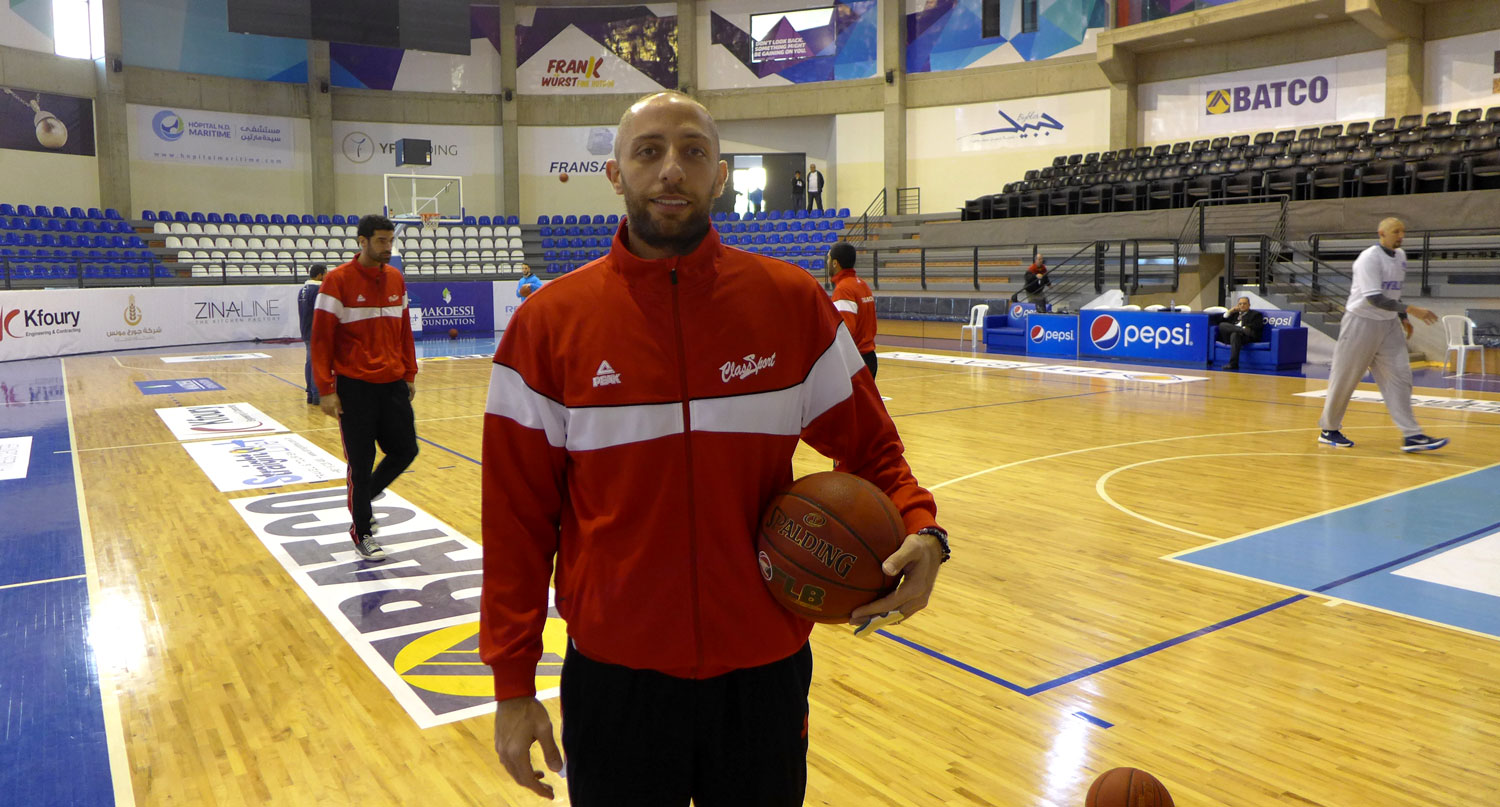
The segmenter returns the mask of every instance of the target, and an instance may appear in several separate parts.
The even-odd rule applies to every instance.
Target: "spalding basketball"
[[[822,472],[805,476],[772,498],[763,515],[757,541],[757,557],[761,574],[774,598],[795,614],[816,622],[844,623],[855,609],[893,592],[897,581],[883,572],[882,563],[903,543],[906,533],[900,512],[880,488],[857,476],[839,472]]]
[[[448,334],[451,339],[457,339],[459,331],[455,328],[450,328]]]
[[[569,175],[564,172],[559,174],[559,178],[560,182],[566,183],[569,179]]]
[[[1087,793],[1085,807],[1175,807],[1172,798],[1162,783],[1151,774],[1135,768],[1119,767],[1105,772],[1096,779]]]

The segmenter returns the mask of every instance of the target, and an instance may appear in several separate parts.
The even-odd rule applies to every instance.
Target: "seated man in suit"
[[[1230,360],[1224,369],[1237,370],[1240,350],[1244,343],[1258,341],[1261,337],[1265,320],[1264,315],[1250,308],[1250,298],[1242,296],[1238,300],[1236,306],[1227,313],[1217,327],[1217,341],[1229,344],[1231,348]]]

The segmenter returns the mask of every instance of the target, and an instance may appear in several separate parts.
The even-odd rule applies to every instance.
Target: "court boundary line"
[[[74,575],[29,581],[0,585],[0,590],[14,589],[50,583],[82,579],[87,579],[85,574]]]
[[[1136,512],[1118,502],[1105,491],[1106,483],[1118,473],[1147,465],[1171,461],[1218,457],[1271,457],[1275,456],[1310,457],[1346,460],[1367,460],[1415,463],[1465,468],[1465,472],[1443,478],[1450,479],[1461,477],[1466,473],[1482,470],[1485,466],[1469,466],[1456,463],[1412,458],[1408,455],[1396,456],[1363,456],[1346,453],[1342,455],[1316,451],[1312,452],[1245,452],[1202,454],[1190,454],[1146,460],[1116,467],[1100,475],[1095,484],[1095,493],[1108,504],[1124,514],[1157,526],[1214,542],[1218,542],[1222,539],[1157,520]],[[1305,520],[1319,517],[1324,514],[1318,513],[1299,520]],[[1417,489],[1420,485],[1409,489],[1395,492],[1402,493]]]
[[[128,751],[123,730],[123,720],[113,675],[101,661],[97,654],[92,654],[98,682],[115,807],[135,807],[133,784],[128,759]],[[78,451],[73,451],[71,455],[88,594],[89,598],[90,631],[100,618],[97,610],[102,604],[102,586],[100,582]],[[59,358],[70,447],[78,446],[65,357]]]

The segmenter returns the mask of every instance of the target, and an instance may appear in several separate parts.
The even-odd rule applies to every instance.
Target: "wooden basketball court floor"
[[[1203,380],[1161,384],[1162,368],[1061,364],[1114,370],[1113,377],[950,363],[974,355],[947,341],[923,346],[884,347],[878,381],[920,481],[934,490],[954,547],[927,612],[869,639],[826,625],[815,630],[807,805],[1081,806],[1092,778],[1117,765],[1144,768],[1163,780],[1179,805],[1404,806],[1487,803],[1493,795],[1500,740],[1500,553],[1496,549],[1500,413],[1418,408],[1428,432],[1454,439],[1440,452],[1406,456],[1381,405],[1353,402],[1344,430],[1359,446],[1340,451],[1314,443],[1321,399],[1295,395],[1326,386],[1321,379],[1169,370]],[[236,500],[335,488],[338,482],[220,493],[153,409],[245,401],[320,448],[342,457],[335,424],[302,401],[302,347],[253,347],[269,357],[171,365],[144,351],[3,364],[10,435],[30,409],[67,417],[67,439],[34,444],[33,469],[56,456],[78,487],[9,499],[2,535],[25,537],[27,552],[0,552],[10,568],[0,586],[0,667],[49,669],[49,628],[86,636],[88,663],[48,686],[99,718],[0,738],[16,805],[86,804],[79,782],[94,777],[119,805],[532,805],[543,801],[509,783],[491,748],[492,718],[481,713],[423,728],[375,670],[382,655],[354,648],[232,505]],[[483,357],[423,361],[415,407],[423,453],[391,491],[460,534],[479,540],[481,427],[490,363]],[[51,577],[34,563],[40,542],[65,534],[36,528],[77,493],[82,573]],[[143,396],[134,382],[209,376],[226,389],[171,396]],[[59,587],[88,587],[72,619],[50,617]],[[0,695],[0,726],[14,724],[28,694],[24,683]],[[457,643],[449,661],[472,686],[489,673]],[[828,465],[804,446],[795,463],[799,475]],[[492,342],[450,352],[486,354]]]

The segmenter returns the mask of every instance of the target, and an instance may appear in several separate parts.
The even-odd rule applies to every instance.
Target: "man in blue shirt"
[[[527,297],[538,289],[542,287],[543,283],[540,279],[535,276],[529,266],[523,264],[522,269],[523,275],[518,284],[516,292],[516,296],[523,299]]]
[[[308,405],[320,405],[320,396],[314,381],[311,367],[310,344],[310,336],[314,311],[322,280],[326,272],[326,265],[316,263],[309,268],[309,278],[299,292],[298,301],[300,328],[301,337],[307,349],[307,358],[305,364],[305,383]]]

